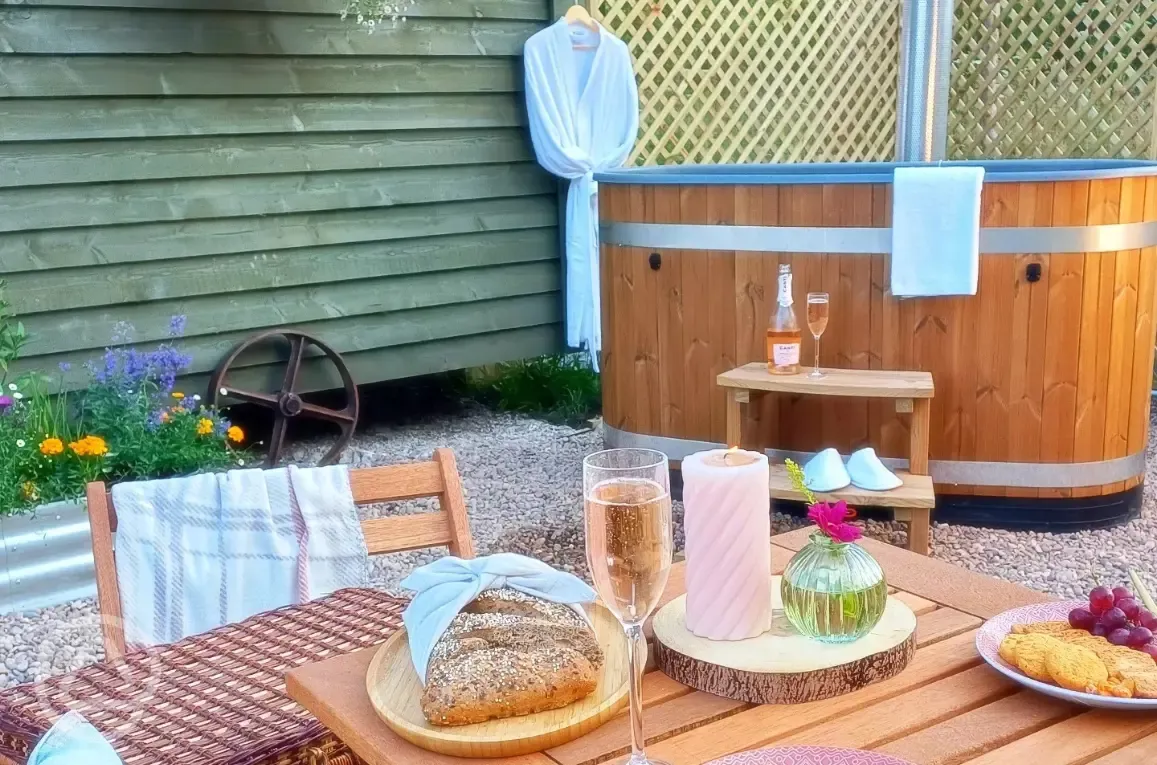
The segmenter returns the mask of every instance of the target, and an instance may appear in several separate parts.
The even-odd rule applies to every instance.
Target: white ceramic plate
[[[1029,678],[1017,669],[1007,664],[1000,658],[998,650],[1001,642],[1010,632],[1013,625],[1033,622],[1067,620],[1069,612],[1076,607],[1087,607],[1087,601],[1062,601],[1036,604],[1012,609],[988,620],[977,633],[976,646],[982,658],[995,669],[1016,682],[1046,695],[1091,707],[1125,710],[1157,710],[1157,699],[1126,699],[1072,691]]]

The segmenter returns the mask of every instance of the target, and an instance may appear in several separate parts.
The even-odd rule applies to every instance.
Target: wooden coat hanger
[[[599,33],[599,26],[583,5],[576,3],[569,8],[564,17],[567,23],[572,25],[577,24],[585,27],[595,33]],[[594,50],[598,46],[576,44],[572,47],[576,50]]]
[[[598,31],[598,25],[583,5],[576,3],[569,8],[565,14],[565,18],[568,24],[580,23],[592,31]]]

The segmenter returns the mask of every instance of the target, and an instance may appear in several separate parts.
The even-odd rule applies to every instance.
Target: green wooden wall
[[[524,123],[520,58],[523,41],[554,17],[555,0],[417,0],[404,22],[369,32],[338,16],[344,0],[0,0],[0,277],[32,336],[20,368],[53,368],[61,361],[73,362],[72,383],[80,381],[78,363],[99,353],[120,321],[132,322],[142,345],[164,339],[170,314],[189,316],[184,348],[194,356],[194,372],[205,373],[235,344],[258,329],[291,324],[319,335],[344,354],[362,383],[547,353],[562,347],[557,185],[535,165]],[[334,384],[320,367],[305,376],[311,388]],[[253,376],[268,376],[270,358],[254,360]]]

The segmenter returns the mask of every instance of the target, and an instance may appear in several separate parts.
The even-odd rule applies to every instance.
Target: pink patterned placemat
[[[714,761],[707,765],[913,765],[908,762],[882,753],[838,748],[807,746],[790,746],[763,749],[737,753]]]

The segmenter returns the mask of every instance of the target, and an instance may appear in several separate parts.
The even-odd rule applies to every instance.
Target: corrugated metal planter
[[[51,503],[40,507],[32,514],[13,516],[0,516],[0,614],[41,608],[95,595],[95,579],[88,518],[84,501]]]

